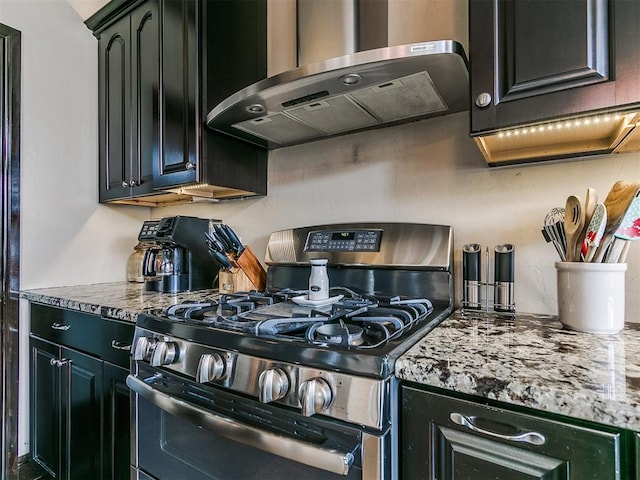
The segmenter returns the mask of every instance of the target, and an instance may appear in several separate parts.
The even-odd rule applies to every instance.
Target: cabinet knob
[[[480,108],[484,108],[490,105],[492,101],[492,96],[488,92],[484,92],[479,94],[476,98],[475,102],[476,106]]]
[[[129,185],[130,187],[134,187],[138,184],[137,183],[133,178],[132,180],[130,180]]]
[[[286,374],[283,370],[275,368],[277,369],[270,369],[262,372],[259,378],[259,400],[263,403],[268,403],[283,398],[287,393],[289,389],[289,381]]]
[[[191,170],[195,168],[195,166],[192,162],[188,161],[186,162],[185,163],[185,167],[187,170]]]
[[[61,367],[67,364],[71,361],[65,358],[59,359],[52,358],[50,361],[50,365],[53,366],[60,368]]]
[[[129,187],[129,185],[127,181],[123,181],[122,183],[122,187],[127,188]]]
[[[299,397],[302,408],[302,415],[309,417],[317,413],[320,413],[329,407],[333,399],[333,395],[330,387],[327,381],[321,378],[312,378],[312,379],[305,381],[300,385],[299,392]]]

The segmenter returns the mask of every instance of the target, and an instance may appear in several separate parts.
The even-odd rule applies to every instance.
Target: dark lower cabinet
[[[32,303],[31,312],[30,360],[31,422],[30,440],[32,456],[54,479],[128,479],[130,447],[130,394],[126,383],[128,356],[126,349],[133,337],[133,324],[108,320],[101,317]],[[117,362],[112,364],[104,359]]]
[[[130,370],[104,362],[103,379],[103,397],[105,401],[103,419],[105,440],[103,457],[104,473],[104,478],[111,479],[125,479],[129,477],[130,463],[130,391],[125,381]]]
[[[633,478],[634,469],[627,460],[630,449],[626,431],[601,426],[575,424],[476,403],[422,390],[404,385],[401,389],[402,414],[400,447],[402,478],[414,480],[423,479],[470,479],[516,480],[523,479],[576,479],[613,480]]]

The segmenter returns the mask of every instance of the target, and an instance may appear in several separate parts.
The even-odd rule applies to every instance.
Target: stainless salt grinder
[[[481,245],[475,244],[467,244],[463,246],[463,308],[481,310],[480,295],[481,271]]]
[[[515,312],[514,293],[514,246],[510,244],[504,244],[495,246],[494,259],[494,310],[504,312]]]

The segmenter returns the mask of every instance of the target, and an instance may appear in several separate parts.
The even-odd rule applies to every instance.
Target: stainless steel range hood
[[[212,109],[207,117],[207,125],[213,129],[260,146],[272,149],[362,130],[382,127],[460,111],[468,110],[468,64],[462,45],[454,40],[427,41],[387,47],[388,8],[385,0],[297,0],[298,63],[303,66],[270,77],[247,87],[231,96]],[[365,49],[372,45],[379,48]]]

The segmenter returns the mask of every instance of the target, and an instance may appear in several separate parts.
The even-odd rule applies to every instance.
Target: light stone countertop
[[[404,354],[395,364],[396,374],[400,379],[443,389],[507,403],[628,429],[640,432],[640,324],[630,323],[617,335],[597,335],[566,330],[555,317],[518,314],[514,319],[483,313],[472,315],[457,311]]]
[[[177,294],[173,294],[145,291],[143,283],[121,282],[26,290],[20,292],[21,297],[33,302],[90,313],[106,317],[135,323],[138,313],[150,308],[161,308],[187,301],[200,301],[217,294],[217,290],[203,290]]]

